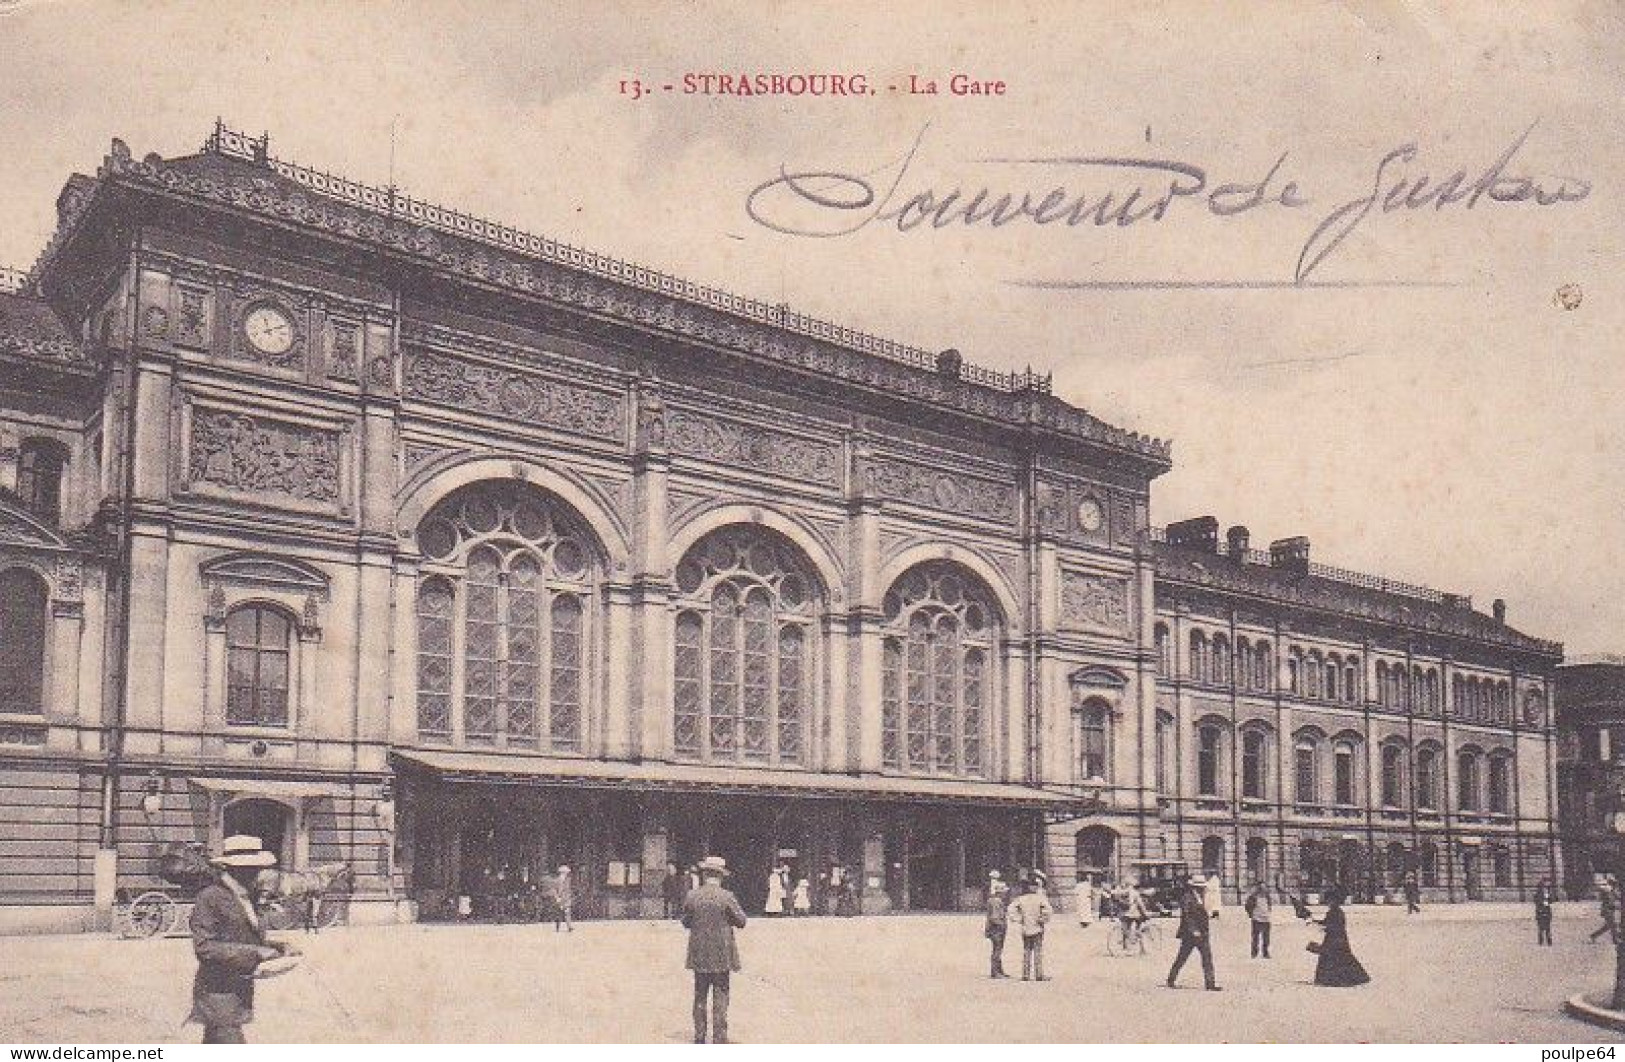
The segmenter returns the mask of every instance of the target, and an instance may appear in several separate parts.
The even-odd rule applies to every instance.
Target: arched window
[[[1109,706],[1097,698],[1091,698],[1074,709],[1074,744],[1076,751],[1077,777],[1079,781],[1102,780],[1107,779],[1109,770],[1108,747]]]
[[[1301,887],[1307,890],[1318,890],[1322,886],[1325,875],[1325,859],[1322,854],[1320,845],[1313,839],[1302,839],[1299,848],[1299,875]]]
[[[1530,689],[1524,697],[1524,722],[1529,725],[1540,726],[1545,725],[1546,703],[1544,694],[1539,689]]]
[[[37,517],[51,524],[60,522],[63,478],[68,450],[60,443],[51,439],[29,438],[22,443],[19,453],[17,492],[24,506]]]
[[[560,502],[525,484],[485,482],[460,489],[439,503],[420,524],[417,539],[425,557],[416,606],[418,633],[418,727],[423,736],[445,739],[460,729],[465,741],[572,752],[583,749],[590,612],[601,568],[596,549],[577,517]]]
[[[909,771],[972,775],[983,773],[986,729],[995,707],[994,659],[999,616],[990,593],[974,575],[949,562],[934,562],[910,568],[886,594],[883,603],[886,628],[883,686],[883,761],[886,766]]]
[[[1425,682],[1425,710],[1431,714],[1437,714],[1441,706],[1439,674],[1437,670],[1430,668],[1426,671]]]
[[[1342,668],[1340,658],[1334,653],[1329,658],[1325,666],[1325,674],[1324,691],[1327,699],[1335,701],[1342,698],[1342,689],[1341,678]]]
[[[1319,804],[1318,777],[1318,765],[1319,744],[1313,735],[1305,734],[1299,736],[1294,744],[1295,796],[1297,803],[1305,805]]]
[[[1389,705],[1388,675],[1388,667],[1385,661],[1378,661],[1375,667],[1376,697],[1377,704],[1385,707]]]
[[[1333,747],[1333,802],[1339,805],[1350,806],[1357,803],[1357,752],[1354,743],[1349,740],[1340,740]]]
[[[1346,662],[1344,666],[1344,675],[1343,690],[1345,702],[1356,703],[1360,700],[1359,663],[1357,657]]]
[[[1420,882],[1422,886],[1433,887],[1438,884],[1438,848],[1434,842],[1423,842],[1420,848]]]
[[[1256,726],[1242,731],[1242,795],[1245,800],[1267,800],[1268,769],[1267,746],[1267,733]]]
[[[1235,650],[1235,685],[1242,690],[1250,690],[1254,684],[1253,651],[1252,643],[1246,638],[1237,638]]]
[[[1260,642],[1257,646],[1255,661],[1256,660],[1257,675],[1254,688],[1266,692],[1273,690],[1275,685],[1275,675],[1272,649],[1269,642]]]
[[[43,691],[47,617],[48,589],[43,579],[33,572],[18,567],[0,573],[0,712],[34,714],[43,712]]]
[[[1287,652],[1287,674],[1289,691],[1294,694],[1302,694],[1304,690],[1302,672],[1301,651],[1294,647]]]
[[[682,605],[675,626],[674,751],[681,757],[711,761],[803,762],[809,713],[810,669],[818,584],[799,549],[774,534],[752,527],[729,527],[713,532],[696,543],[678,565],[676,579]]]
[[[1222,755],[1223,729],[1218,723],[1206,723],[1198,726],[1198,762],[1197,766],[1198,796],[1215,797],[1220,796],[1220,764]]]
[[[1218,876],[1222,878],[1224,870],[1225,843],[1223,837],[1209,836],[1202,840],[1202,863],[1203,873],[1209,877]]]
[[[1264,838],[1255,836],[1248,839],[1245,845],[1247,873],[1250,883],[1269,883],[1268,843]]]
[[[1479,755],[1475,750],[1465,749],[1458,754],[1458,806],[1461,811],[1471,812],[1480,810],[1480,796],[1481,788]]]
[[[1222,633],[1214,636],[1212,641],[1209,671],[1209,681],[1216,684],[1225,685],[1231,683],[1231,662],[1229,641]]]
[[[1432,811],[1439,809],[1438,769],[1438,752],[1434,747],[1424,746],[1417,749],[1415,767],[1415,799],[1417,808]]]
[[[1503,815],[1510,814],[1512,809],[1511,786],[1511,756],[1507,753],[1497,753],[1491,755],[1488,762],[1488,783],[1489,813]]]
[[[1174,669],[1171,640],[1168,626],[1159,622],[1155,627],[1155,645],[1157,660],[1157,674],[1164,678],[1172,678]]]
[[[1464,712],[1464,689],[1461,675],[1454,675],[1451,680],[1452,714],[1460,719]]]
[[[1208,665],[1208,643],[1205,634],[1199,630],[1194,630],[1190,633],[1189,644],[1189,660],[1190,682],[1205,683],[1212,681]]]
[[[1405,751],[1403,746],[1397,742],[1391,741],[1381,746],[1381,799],[1383,807],[1396,808],[1404,806],[1404,769]]]
[[[1311,651],[1308,655],[1306,666],[1306,696],[1313,699],[1321,698],[1324,694],[1325,665],[1322,655],[1319,651]]]
[[[227,691],[226,714],[228,725],[282,727],[288,725],[289,684],[293,623],[279,610],[257,604],[234,609],[226,619],[227,665]]]

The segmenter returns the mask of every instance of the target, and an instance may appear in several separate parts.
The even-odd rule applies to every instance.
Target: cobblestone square
[[[1242,912],[1228,910],[1216,926],[1216,960],[1223,993],[1200,992],[1200,969],[1188,966],[1178,992],[1161,987],[1173,943],[1144,958],[1108,958],[1101,924],[1083,930],[1065,914],[1052,924],[1045,948],[1050,982],[990,981],[980,918],[964,915],[753,921],[740,937],[744,968],[733,989],[733,1038],[744,1042],[1323,1041],[1462,1041],[1589,1042],[1608,1035],[1559,1012],[1566,996],[1612,983],[1612,948],[1585,939],[1594,923],[1589,907],[1566,905],[1558,917],[1555,948],[1536,948],[1532,920],[1523,908],[1497,905],[1493,910],[1433,908],[1407,921],[1396,909],[1356,909],[1351,920],[1352,943],[1374,980],[1359,990],[1315,988],[1305,926],[1277,921],[1272,961],[1249,960]],[[261,983],[253,1042],[683,1042],[689,1038],[689,979],[683,969],[684,931],[673,922],[583,922],[570,935],[533,925],[408,926],[340,929],[301,941],[308,955],[299,970]],[[0,1003],[0,1042],[196,1042],[198,1027],[182,1027],[194,964],[187,939],[135,942],[87,936],[8,939]],[[1019,970],[1020,945],[1011,940],[1005,966]]]

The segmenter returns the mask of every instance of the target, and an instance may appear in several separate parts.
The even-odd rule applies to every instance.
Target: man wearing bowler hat
[[[702,885],[686,895],[683,902],[681,922],[689,932],[686,967],[694,974],[693,1018],[695,1043],[705,1043],[707,1038],[707,996],[710,1000],[712,1043],[728,1043],[727,1018],[731,972],[742,969],[733,931],[746,925],[746,916],[735,895],[721,885],[728,872],[725,861],[720,857],[708,856],[697,865]]]
[[[245,1043],[242,1026],[253,1019],[254,974],[262,962],[291,952],[288,944],[268,941],[252,896],[256,875],[277,863],[275,855],[265,850],[259,838],[239,834],[225,839],[219,853],[208,861],[220,874],[197,894],[190,921],[198,967],[193,986],[193,1007],[188,1019],[204,1026],[203,1043]]]

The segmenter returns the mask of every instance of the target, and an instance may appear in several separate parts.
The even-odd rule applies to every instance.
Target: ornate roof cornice
[[[127,183],[259,215],[405,255],[457,277],[601,314],[641,327],[733,349],[857,386],[1086,441],[1166,469],[1170,463],[1170,443],[1114,427],[1052,395],[1049,375],[998,372],[963,362],[955,351],[935,354],[558,241],[413,199],[392,188],[379,188],[271,158],[266,138],[251,138],[218,125],[200,155],[168,160],[152,154],[137,162],[122,141],[115,140],[98,173],[95,190],[65,189],[59,229],[29,278],[35,286],[103,184]]]

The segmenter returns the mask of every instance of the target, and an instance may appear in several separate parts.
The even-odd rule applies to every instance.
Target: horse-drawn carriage
[[[215,876],[201,844],[193,842],[167,844],[157,860],[157,874],[166,884],[162,886],[117,890],[115,901],[115,929],[120,937],[139,939],[189,932],[190,911],[195,894]],[[355,877],[352,866],[333,862],[302,871],[263,870],[255,884],[266,927],[277,931],[301,927],[313,930],[329,928],[346,920]]]

